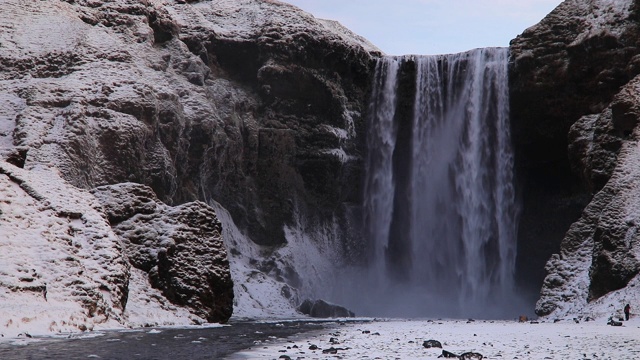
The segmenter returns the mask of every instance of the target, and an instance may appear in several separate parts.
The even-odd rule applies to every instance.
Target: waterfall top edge
[[[442,57],[442,58],[454,56],[459,56],[470,55],[475,54],[479,52],[492,51],[508,51],[510,47],[484,47],[482,48],[476,48],[461,52],[457,53],[435,54],[416,54],[394,55],[385,55],[381,57],[385,58],[402,59],[406,59],[426,57]]]

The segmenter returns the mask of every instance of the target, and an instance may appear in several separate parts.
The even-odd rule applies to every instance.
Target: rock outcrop
[[[121,243],[111,229],[97,200],[87,192],[78,189],[63,181],[55,170],[39,167],[27,171],[0,160],[0,265],[0,319],[0,334],[13,335],[26,331],[33,332],[34,328],[41,333],[89,330],[100,324],[122,324],[129,293],[130,266]]]
[[[150,284],[174,304],[185,306],[194,314],[211,322],[226,322],[232,314],[233,288],[226,251],[222,242],[222,228],[213,209],[201,202],[192,202],[173,207],[161,203],[150,188],[139,184],[125,183],[98,187],[91,191],[104,207],[110,224],[124,245],[131,265],[148,273]]]
[[[298,310],[303,314],[313,317],[318,318],[325,318],[348,317],[355,317],[355,314],[351,311],[341,306],[334,304],[328,303],[322,299],[314,300],[307,299],[298,306]]]
[[[320,21],[288,4],[259,0],[201,2],[123,1],[59,1],[26,4],[16,1],[3,2],[0,65],[0,88],[6,125],[2,125],[4,141],[26,150],[25,167],[48,162],[61,170],[63,178],[82,188],[130,181],[147,184],[167,203],[214,199],[227,208],[240,227],[248,230],[253,242],[277,246],[285,243],[283,224],[292,224],[295,211],[323,220],[336,214],[335,209],[358,199],[361,116],[368,87],[372,45],[333,22]]]
[[[560,316],[588,311],[604,297],[627,296],[623,289],[640,271],[638,237],[636,233],[638,192],[638,122],[640,58],[640,8],[635,1],[569,0],[564,2],[536,26],[529,28],[511,43],[511,69],[512,121],[518,168],[523,190],[524,210],[519,243],[529,256],[544,256],[544,252],[557,252],[546,264],[547,273],[536,309],[537,314]]]
[[[74,187],[62,179],[56,169],[40,166],[25,170],[0,160],[0,265],[0,334],[10,336],[25,332],[36,334],[92,330],[97,327],[149,326],[211,322],[225,322],[232,314],[233,290],[226,253],[222,244],[220,223],[212,209],[204,203],[193,202],[174,207],[162,204],[148,187],[137,184],[122,184],[101,187],[90,192]],[[146,271],[146,278],[141,275],[138,269]]]
[[[224,268],[219,225],[208,220],[214,215],[203,203],[224,207],[231,215],[232,226],[254,243],[244,246],[241,239],[230,245],[233,254],[277,281],[284,298],[297,299],[294,289],[303,283],[286,234],[331,231],[336,255],[330,262],[348,258],[353,247],[348,232],[351,210],[359,203],[363,145],[363,120],[373,58],[380,51],[336,22],[320,20],[290,5],[270,0],[224,0],[195,2],[148,0],[22,2],[11,0],[0,4],[0,158],[28,171],[44,166],[57,169],[64,180],[80,189],[100,188],[92,192],[104,201],[103,194],[116,194],[122,186],[145,196],[126,195],[136,199],[129,208],[112,199],[104,202],[116,232],[131,253],[131,275],[142,288],[147,280],[171,302],[157,305],[166,310],[179,303],[199,317],[217,321],[229,316],[229,274],[212,274],[195,268],[174,266],[187,259]],[[174,226],[171,231],[155,235],[166,217]],[[152,190],[131,185],[103,186],[130,182],[148,185]],[[249,258],[243,251],[249,248],[261,258]],[[261,278],[247,267],[243,271],[253,279]],[[134,226],[150,230],[144,234],[130,230]],[[309,237],[307,242],[322,242],[323,236]],[[204,248],[213,248],[214,254],[202,254]],[[318,269],[304,263],[314,275]]]

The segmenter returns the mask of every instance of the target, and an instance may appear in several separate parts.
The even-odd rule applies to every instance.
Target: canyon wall
[[[290,5],[275,1],[243,0],[200,1],[104,1],[82,0],[37,2],[5,1],[0,6],[0,157],[26,173],[45,168],[55,172],[65,186],[76,187],[96,213],[115,252],[115,282],[105,278],[97,284],[85,308],[103,298],[114,302],[99,312],[126,317],[127,304],[147,302],[165,310],[183,314],[187,322],[224,321],[231,315],[232,285],[222,234],[233,229],[225,241],[231,258],[245,260],[244,277],[235,283],[237,305],[238,293],[269,284],[283,301],[298,302],[295,289],[309,283],[290,260],[273,259],[274,253],[291,247],[291,233],[330,233],[338,247],[334,264],[356,256],[357,240],[346,231],[358,217],[356,209],[361,200],[363,118],[374,58],[380,51],[336,22],[317,19]],[[8,306],[10,297],[23,292],[19,272],[8,271],[0,284],[7,291],[2,302],[9,314],[20,309]],[[12,201],[2,203],[2,234],[9,214],[22,206]],[[137,313],[138,324],[166,324],[149,314]],[[70,232],[69,241],[86,241],[82,231]],[[300,249],[312,259],[325,244],[316,244],[317,250]],[[269,309],[268,303],[249,297],[259,306]],[[189,262],[212,265],[205,271]],[[311,243],[327,237],[305,237]],[[68,221],[83,219],[81,211]],[[50,299],[57,286],[48,286]],[[10,255],[10,263],[23,261]],[[218,217],[226,221],[222,229]],[[28,220],[15,226],[28,226]]]
[[[620,302],[631,302],[632,293],[626,289],[640,271],[639,257],[640,243],[636,232],[638,217],[635,205],[637,201],[638,113],[638,75],[640,71],[640,9],[635,1],[581,0],[566,0],[537,25],[526,30],[511,42],[510,81],[513,138],[515,143],[517,169],[524,209],[520,225],[518,262],[520,278],[527,282],[538,282],[545,276],[536,310],[539,315],[561,316],[591,311],[596,305],[609,302],[611,306],[621,307]],[[542,263],[551,253],[555,253],[545,266],[546,274],[540,273]]]

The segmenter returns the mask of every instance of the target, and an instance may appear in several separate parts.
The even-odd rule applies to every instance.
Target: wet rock
[[[323,300],[317,300],[313,301],[308,299],[301,303],[298,307],[298,311],[304,314],[312,317],[323,318],[348,317],[355,317],[354,313],[341,306],[333,304],[328,303]]]
[[[324,354],[337,354],[339,350],[340,351],[343,351],[348,349],[342,348],[336,348],[332,347],[328,349],[325,349],[321,352]]]

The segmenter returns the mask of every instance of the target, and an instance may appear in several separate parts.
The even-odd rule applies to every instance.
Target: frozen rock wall
[[[113,228],[108,235],[120,240],[132,265],[123,260],[130,287],[145,290],[129,296],[128,308],[138,323],[156,324],[144,307],[166,314],[181,312],[190,322],[223,320],[230,315],[230,280],[224,271],[226,258],[220,243],[220,226],[211,210],[194,199],[218,207],[236,240],[230,253],[242,266],[230,267],[242,273],[240,304],[272,304],[260,297],[272,290],[256,291],[270,283],[280,300],[296,302],[296,288],[317,286],[302,271],[321,279],[325,269],[353,256],[356,246],[346,229],[355,225],[360,194],[363,114],[376,47],[335,22],[316,19],[292,6],[277,1],[257,0],[224,0],[193,2],[163,0],[63,1],[28,2],[11,0],[0,3],[0,157],[26,171],[49,168],[78,189],[89,189],[103,203]],[[214,268],[175,267],[185,259],[211,264]],[[126,198],[105,199],[125,188],[132,191]],[[166,220],[170,226],[157,230]],[[123,183],[146,184],[146,188]],[[125,206],[118,201],[133,200]]]
[[[627,287],[637,283],[634,279],[640,270],[637,228],[638,176],[638,123],[640,56],[639,6],[635,1],[585,0],[566,0],[540,22],[512,41],[510,66],[513,132],[516,149],[516,157],[523,196],[524,214],[520,225],[519,258],[521,272],[534,271],[538,263],[550,253],[555,252],[545,267],[547,272],[536,308],[538,314],[558,317],[578,314],[601,315],[634,299]],[[535,282],[542,278],[535,274]]]
[[[82,188],[129,181],[147,184],[167,203],[215,199],[228,209],[241,229],[246,229],[254,242],[265,245],[285,244],[283,225],[292,223],[295,211],[322,222],[359,198],[361,112],[368,88],[373,46],[333,22],[321,21],[287,4],[271,1],[210,1],[191,3],[164,1],[117,1],[110,2],[90,1],[30,3],[3,2],[2,18],[0,88],[3,100],[2,142],[24,151],[26,168],[43,162],[58,167],[66,180]]]
[[[89,330],[100,324],[124,324],[124,314],[127,301],[130,266],[121,243],[102,214],[100,204],[88,193],[72,186],[61,179],[57,171],[39,167],[27,172],[3,161],[0,164],[0,276],[0,334],[11,336],[26,331],[39,333]]]
[[[201,202],[193,202],[174,207],[161,203],[149,188],[138,184],[122,184],[97,188],[91,193],[73,186],[61,178],[57,169],[37,165],[26,171],[2,160],[0,164],[0,294],[0,335],[15,336],[23,333],[34,334],[61,333],[128,326],[182,325],[209,322],[225,322],[232,314],[233,288],[226,253],[222,243],[221,227],[212,208]]]

